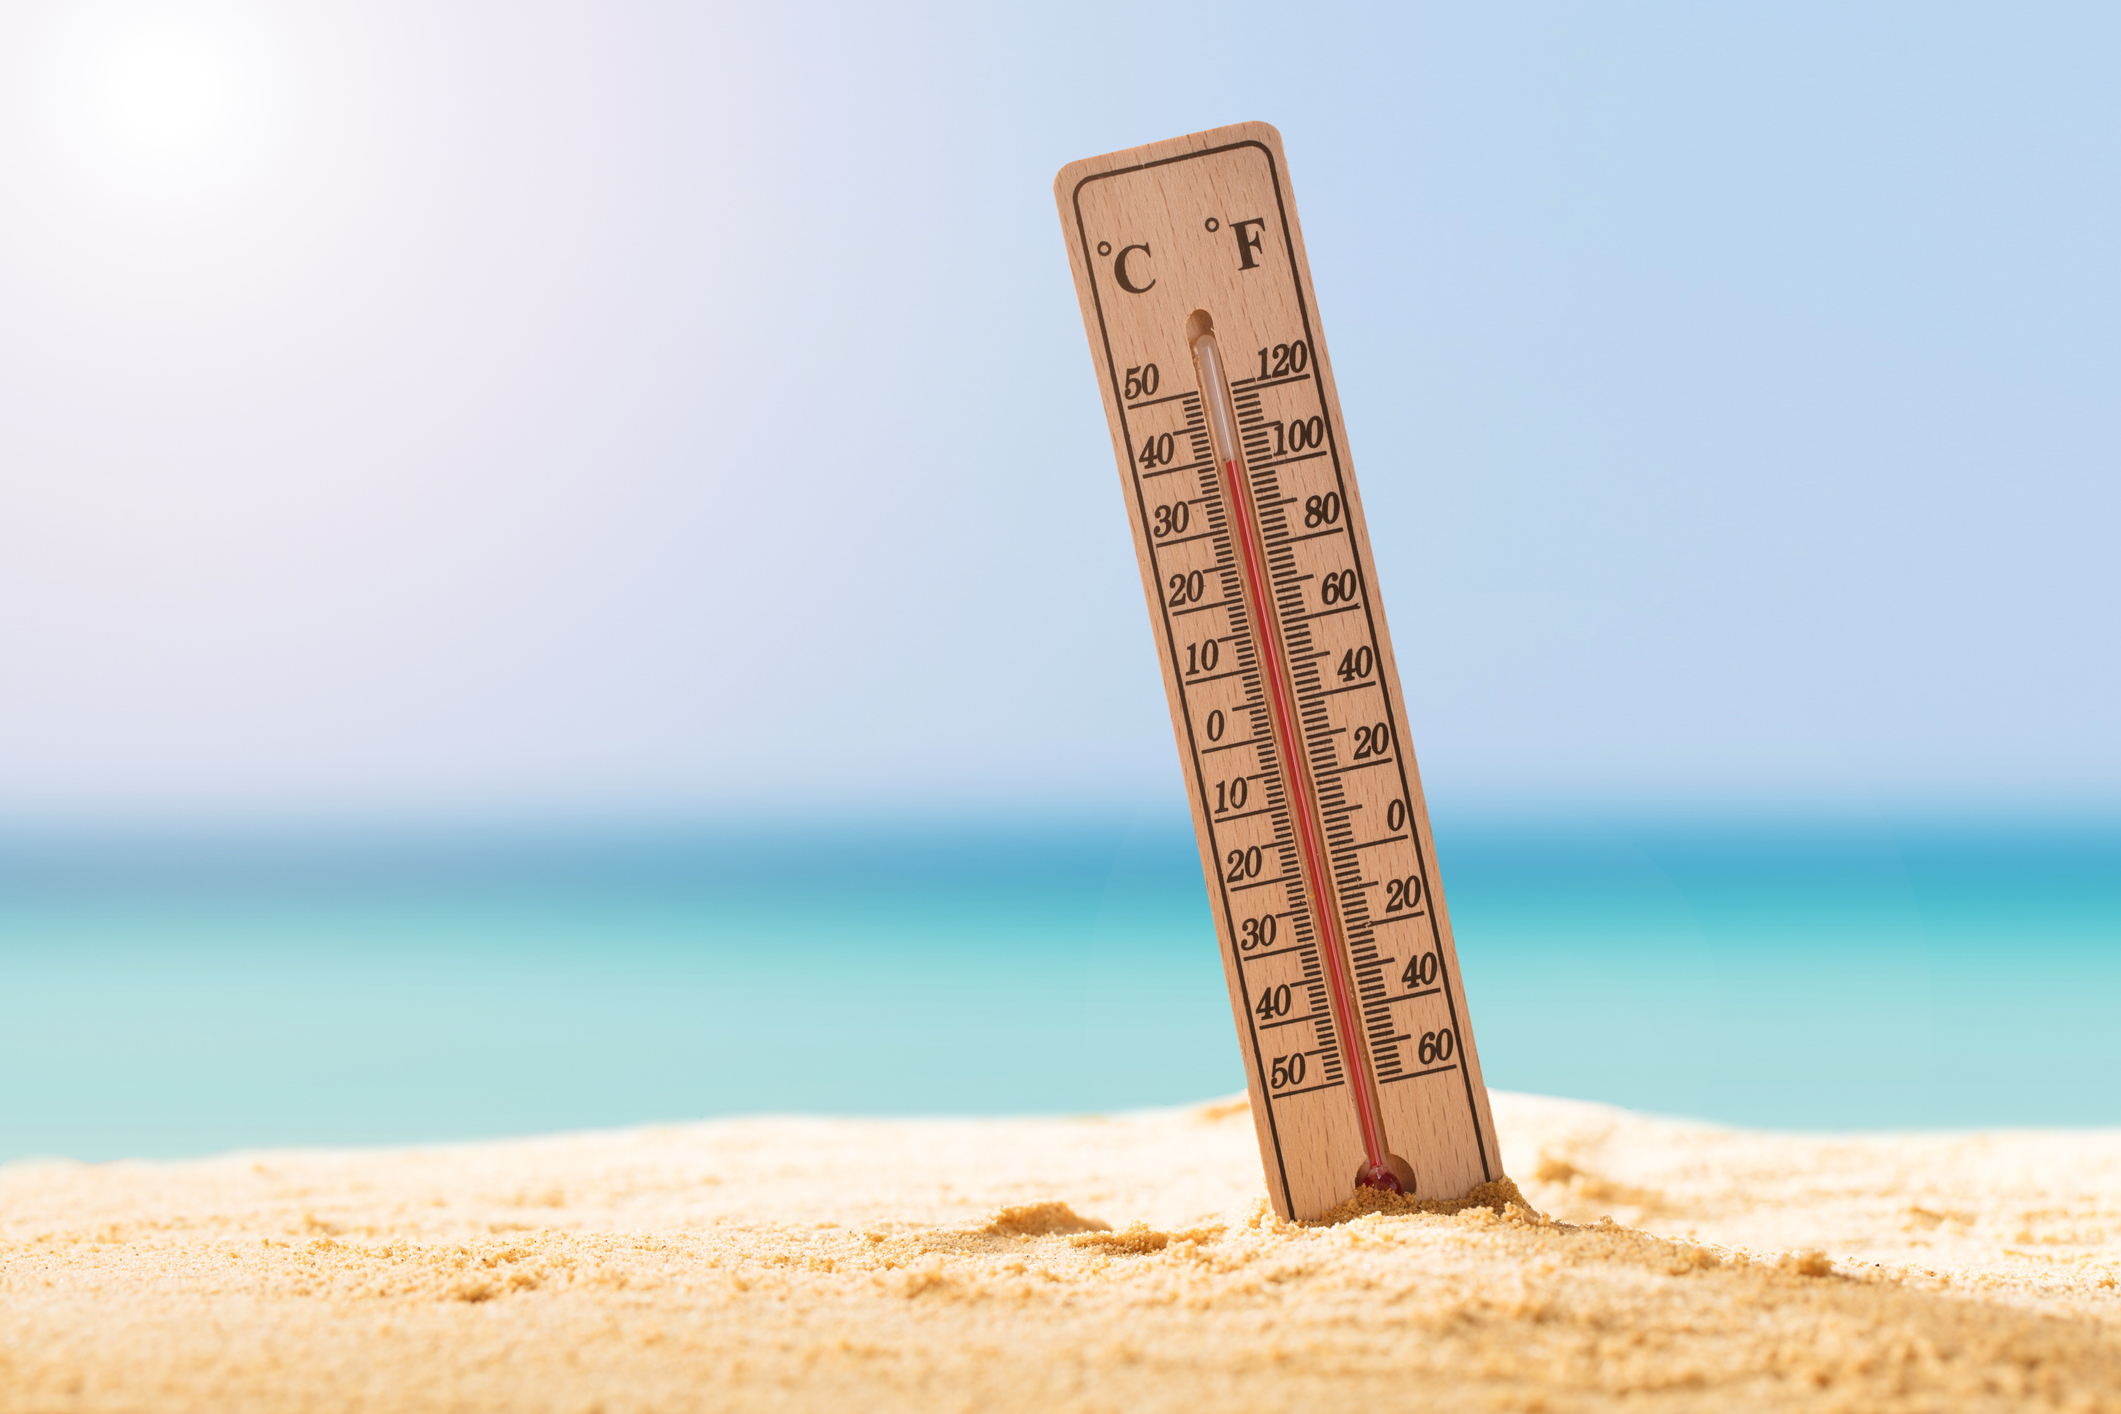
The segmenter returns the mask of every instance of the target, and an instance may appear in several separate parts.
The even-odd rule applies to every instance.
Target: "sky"
[[[2111,809],[2121,798],[2120,556],[2121,109],[2115,12],[2090,5],[713,6],[666,3],[13,4],[0,16],[0,813],[20,819],[1176,807],[1181,788],[1117,481],[1050,189],[1068,160],[1253,118],[1283,132],[1430,798],[1453,809]]]

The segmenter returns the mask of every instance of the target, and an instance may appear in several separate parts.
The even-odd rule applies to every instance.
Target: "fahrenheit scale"
[[[1081,161],[1062,169],[1054,187],[1116,452],[1223,955],[1270,1196],[1282,1217],[1314,1218],[1366,1187],[1451,1199],[1502,1173],[1479,1067],[1363,516],[1278,131],[1250,122]]]

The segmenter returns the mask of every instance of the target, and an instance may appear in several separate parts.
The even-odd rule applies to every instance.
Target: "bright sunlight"
[[[202,26],[161,20],[140,22],[104,33],[83,57],[77,100],[93,134],[110,159],[140,176],[166,179],[205,174],[231,165],[255,144],[261,112],[261,76],[255,56],[237,38]]]

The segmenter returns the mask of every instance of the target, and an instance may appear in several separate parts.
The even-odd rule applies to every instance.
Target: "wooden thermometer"
[[[1282,1217],[1314,1218],[1368,1187],[1448,1200],[1500,1175],[1501,1170],[1353,469],[1278,131],[1250,122],[1081,161],[1061,170],[1054,189],[1114,444],[1222,950],[1269,1192]]]

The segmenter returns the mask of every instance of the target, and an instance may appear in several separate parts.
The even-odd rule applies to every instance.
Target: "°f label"
[[[1502,1174],[1361,507],[1278,132],[1252,122],[1076,162],[1058,174],[1056,196],[1114,443],[1223,955],[1270,1195],[1283,1217],[1315,1218],[1369,1183],[1426,1198],[1455,1198]]]

